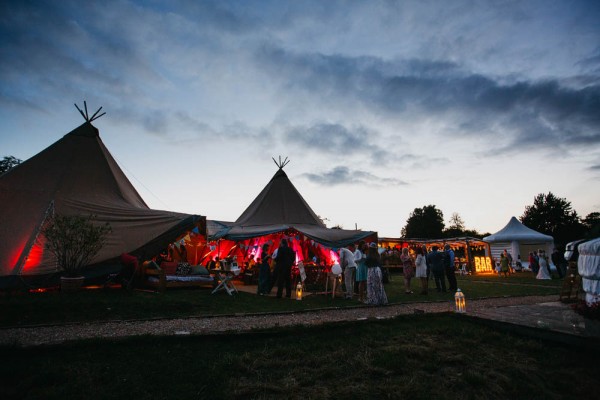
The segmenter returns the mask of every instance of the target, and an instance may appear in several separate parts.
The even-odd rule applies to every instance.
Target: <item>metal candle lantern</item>
[[[303,292],[303,287],[301,283],[299,281],[296,287],[296,300],[302,300]]]
[[[465,297],[463,293],[460,289],[457,289],[455,296],[455,312],[460,313],[465,313],[466,311],[466,302]]]

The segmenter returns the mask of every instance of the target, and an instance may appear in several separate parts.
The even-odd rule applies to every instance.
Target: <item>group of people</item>
[[[541,280],[552,279],[550,274],[549,263],[549,259],[546,255],[545,251],[540,249],[541,250],[530,252],[529,255],[529,266],[536,278]]]
[[[283,298],[283,290],[285,287],[285,294],[287,298],[291,297],[292,290],[291,283],[291,271],[296,259],[296,254],[289,245],[287,239],[283,238],[280,242],[279,247],[274,251],[272,255],[269,255],[269,244],[263,245],[260,261],[258,264],[258,281],[257,294],[264,295],[270,294],[274,287],[277,286],[276,298]]]
[[[358,245],[352,244],[345,248],[339,249],[340,264],[344,278],[345,294],[345,299],[352,299],[356,288],[359,301],[370,305],[384,305],[388,303],[387,297],[383,283],[383,276],[381,266],[381,259],[378,249],[377,243],[373,242],[367,245],[366,241],[360,241]]]
[[[413,294],[411,287],[412,278],[419,278],[421,285],[420,295],[427,295],[429,290],[429,281],[431,277],[434,281],[437,292],[447,292],[446,279],[448,282],[448,291],[455,292],[457,288],[457,283],[455,273],[455,254],[449,245],[445,245],[444,250],[439,252],[437,246],[432,246],[431,252],[428,252],[426,246],[417,247],[415,251],[416,257],[413,259],[407,247],[402,248],[400,259],[402,267],[406,294]]]

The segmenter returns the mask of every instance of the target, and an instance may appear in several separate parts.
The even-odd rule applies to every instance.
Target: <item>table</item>
[[[235,286],[232,281],[235,275],[236,271],[224,270],[213,270],[215,269],[209,271],[214,274],[215,279],[220,283],[216,286],[210,294],[214,294],[222,290],[226,291],[230,295],[234,295],[232,294],[238,292]]]

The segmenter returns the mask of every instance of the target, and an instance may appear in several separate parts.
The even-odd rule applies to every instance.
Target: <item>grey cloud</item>
[[[600,171],[600,164],[596,164],[598,165],[594,165],[588,168],[591,170],[594,171]]]
[[[339,124],[327,123],[317,123],[310,126],[297,126],[289,128],[284,135],[285,139],[291,143],[297,144],[304,148],[325,153],[338,153],[342,151],[350,154],[355,153],[366,153],[372,161],[390,160],[395,158],[394,154],[379,145],[375,144],[379,135],[376,132],[370,131],[366,128],[361,126],[349,128]]]
[[[513,81],[476,74],[463,70],[453,63],[412,60],[386,61],[372,57],[347,57],[339,55],[307,54],[294,53],[272,46],[264,46],[259,53],[259,58],[264,61],[271,74],[280,76],[284,88],[311,92],[318,96],[325,96],[331,100],[352,98],[372,111],[390,118],[407,118],[416,119],[429,116],[441,118],[450,115],[465,129],[474,126],[479,127],[463,134],[495,136],[499,128],[513,134],[506,139],[507,147],[520,148],[531,143],[531,128],[535,130],[537,145],[574,147],[583,144],[597,144],[600,127],[600,85],[595,84],[581,88],[573,88],[563,84],[562,79],[548,79],[541,81]]]
[[[352,170],[344,166],[336,166],[332,170],[319,173],[306,173],[302,175],[310,181],[317,184],[325,186],[345,185],[374,186],[372,187],[392,186],[407,185],[407,183],[401,179],[380,177],[368,172],[360,170]]]

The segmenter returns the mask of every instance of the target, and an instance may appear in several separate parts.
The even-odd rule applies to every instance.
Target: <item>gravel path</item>
[[[441,302],[397,304],[379,307],[360,307],[273,314],[194,317],[179,319],[166,319],[98,322],[62,325],[0,329],[0,344],[7,345],[12,344],[25,347],[48,344],[57,344],[69,341],[96,338],[120,338],[141,335],[197,335],[227,332],[242,333],[257,329],[302,325],[318,325],[323,323],[369,319],[383,319],[417,312],[432,313],[449,312],[454,310],[453,301]],[[533,296],[497,298],[470,300],[467,305],[467,312],[473,315],[490,308],[542,303],[558,300],[556,295],[549,296]]]

